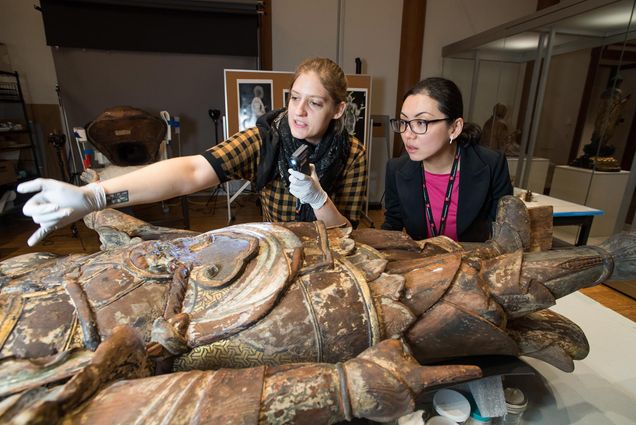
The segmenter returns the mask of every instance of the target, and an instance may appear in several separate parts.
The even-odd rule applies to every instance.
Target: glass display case
[[[516,192],[527,190],[542,193],[557,202],[565,201],[581,206],[559,218],[554,212],[553,225],[568,224],[584,218],[577,216],[583,208],[603,214],[586,218],[587,225],[554,227],[555,239],[571,243],[589,238],[588,243],[596,244],[612,234],[633,228],[636,203],[636,66],[635,0],[565,0],[540,11],[444,47],[443,75],[457,83],[466,98],[465,112],[467,119],[483,127],[482,143],[506,152]],[[606,283],[632,297],[636,297],[633,285]]]
[[[574,0],[564,1],[535,13],[449,45],[443,48],[443,76],[456,82],[464,94],[466,119],[483,127],[482,143],[506,152],[514,186],[602,210],[605,214],[595,217],[589,237],[602,239],[632,224],[634,216],[634,192],[636,180],[632,171],[636,144],[636,85],[636,39],[634,11],[635,0]],[[557,228],[554,235],[568,241],[576,239],[578,228]]]

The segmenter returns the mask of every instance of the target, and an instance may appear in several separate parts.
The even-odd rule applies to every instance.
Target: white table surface
[[[636,323],[603,306],[597,302],[581,293],[577,292],[558,301],[553,310],[571,319],[581,327],[587,336],[590,346],[590,354],[583,360],[575,362],[575,371],[568,374],[538,360],[524,358],[539,374],[532,376],[515,376],[506,378],[505,386],[517,386],[525,392],[529,400],[528,408],[524,414],[522,424],[535,424],[564,425],[570,424],[588,425],[634,425],[636,421]]]
[[[524,202],[528,208],[538,206],[553,205],[553,216],[556,217],[581,216],[592,216],[605,214],[603,210],[593,208],[549,196],[532,192],[532,201]],[[525,192],[526,190],[514,187],[514,194],[515,196]]]

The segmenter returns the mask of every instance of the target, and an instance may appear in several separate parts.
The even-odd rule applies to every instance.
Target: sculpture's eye
[[[208,279],[212,279],[218,274],[219,270],[217,266],[215,265],[210,265],[204,269],[203,275]]]
[[[199,266],[194,268],[191,273],[190,282],[194,283],[208,289],[218,289],[222,287],[227,283],[225,279],[221,278],[221,267],[215,264],[208,264],[210,265]]]
[[[149,264],[148,269],[149,272],[157,274],[164,274],[168,272],[168,268],[166,264],[158,263],[154,263],[156,264]]]

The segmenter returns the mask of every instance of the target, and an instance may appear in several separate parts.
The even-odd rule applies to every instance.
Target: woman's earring
[[[455,138],[451,136],[449,140],[449,144],[452,144],[454,139]]]

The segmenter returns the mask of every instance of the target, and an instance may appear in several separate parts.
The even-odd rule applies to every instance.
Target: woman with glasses
[[[495,219],[497,203],[500,198],[513,192],[505,155],[478,144],[481,133],[479,126],[464,121],[462,96],[457,86],[452,81],[442,78],[429,78],[419,82],[405,94],[399,118],[390,121],[393,131],[400,133],[404,144],[405,154],[388,162],[385,183],[385,221],[381,228],[389,230],[405,230],[413,238],[417,240],[440,235],[445,235],[457,241],[483,242],[490,236],[491,222]]]
[[[258,191],[265,221],[309,221],[320,220],[330,227],[356,223],[360,217],[366,190],[366,159],[364,146],[355,138],[348,135],[344,125],[344,117],[347,95],[347,82],[344,72],[336,63],[326,58],[310,58],[299,65],[293,78],[287,107],[264,114],[257,121],[255,126],[238,133],[201,154],[175,158],[158,162],[128,174],[80,187],[49,179],[38,179],[21,184],[17,189],[22,193],[38,192],[23,206],[24,215],[31,216],[40,227],[28,241],[31,246],[43,239],[49,232],[78,220],[90,212],[109,207],[117,208],[154,202],[188,194],[212,187],[231,179],[244,179],[254,182]],[[300,146],[307,146],[310,170],[305,173],[291,169],[291,157]]]

